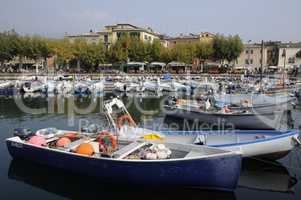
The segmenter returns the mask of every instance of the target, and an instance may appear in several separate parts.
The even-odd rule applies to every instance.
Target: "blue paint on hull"
[[[107,159],[99,159],[81,156],[76,154],[69,154],[24,144],[20,145],[17,145],[10,141],[7,141],[7,146],[10,153],[13,158],[23,158],[37,163],[86,175],[95,177],[106,182],[140,185],[167,186],[175,186],[194,187],[218,190],[233,191],[236,187],[240,173],[241,163],[241,155],[234,155],[223,157],[217,157],[200,159],[186,160],[173,160],[161,162],[147,162],[131,161]]]

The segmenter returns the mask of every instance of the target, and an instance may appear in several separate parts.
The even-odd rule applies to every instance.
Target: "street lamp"
[[[286,48],[290,47],[288,46],[290,45],[286,45],[283,50],[282,57],[284,58],[283,73],[282,72],[283,76],[282,74],[283,81],[282,79],[283,83],[283,89],[285,86],[285,75],[286,61],[286,56],[287,58],[286,52]]]
[[[247,70],[251,69],[250,68],[250,53],[251,49],[250,44],[252,41],[253,40],[248,40],[248,63],[246,64],[248,64],[247,68],[249,68]],[[246,70],[245,68],[245,72],[246,74]]]

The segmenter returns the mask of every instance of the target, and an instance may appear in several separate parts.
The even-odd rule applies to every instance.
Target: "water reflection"
[[[289,193],[294,193],[294,187],[298,181],[296,177],[292,176],[289,172],[286,167],[284,167],[281,163],[277,162],[267,161],[260,161],[252,159],[248,159],[243,161],[242,169],[239,181],[239,187],[241,187],[255,190],[266,191],[278,192]]]
[[[137,199],[141,200],[154,199],[158,200],[161,199],[174,199],[172,200],[181,199],[217,199],[232,200],[236,199],[234,193],[213,191],[207,191],[196,189],[165,188],[165,187],[158,186],[158,188],[145,188],[115,185],[105,185],[94,179],[89,177],[80,176],[80,175],[43,166],[37,165],[33,163],[22,160],[12,160],[9,167],[8,175],[9,179],[13,179],[39,189],[70,199],[93,199],[97,198],[106,199]]]

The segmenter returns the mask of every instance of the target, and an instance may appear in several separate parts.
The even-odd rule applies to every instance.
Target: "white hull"
[[[299,136],[297,135],[292,135],[294,136],[285,137],[277,139],[267,141],[241,145],[237,146],[221,147],[221,149],[225,150],[236,151],[238,150],[243,156],[244,157],[252,157],[270,155],[272,156],[274,153],[276,157],[277,155],[275,154],[284,154],[290,152],[296,145],[293,138],[295,138]]]

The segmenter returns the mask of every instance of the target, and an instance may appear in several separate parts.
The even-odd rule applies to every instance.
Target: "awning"
[[[167,66],[166,65],[165,63],[159,62],[152,62],[152,64],[151,62],[149,66],[154,67],[158,66],[163,67]]]

